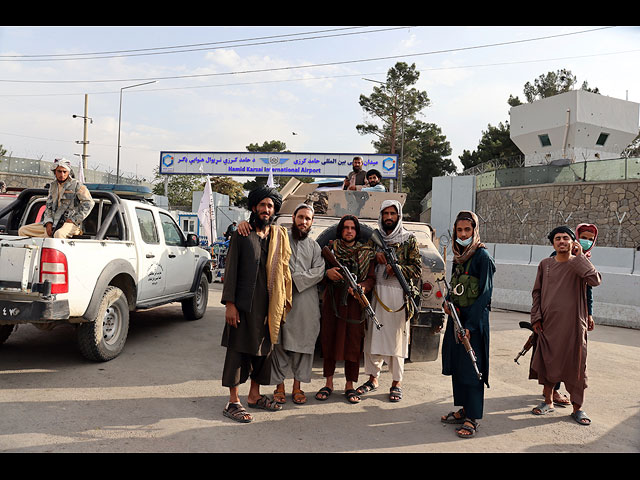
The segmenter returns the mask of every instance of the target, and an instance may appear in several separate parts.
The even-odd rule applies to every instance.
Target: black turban
[[[249,210],[253,210],[253,207],[257,206],[263,199],[267,198],[271,198],[274,204],[274,213],[278,212],[282,204],[282,197],[278,191],[274,188],[266,186],[261,186],[251,191],[248,196],[248,206]]]
[[[560,226],[555,228],[549,233],[548,238],[552,245],[553,244],[553,240],[556,234],[561,233],[566,233],[575,241],[576,237],[575,234],[572,229],[567,226]]]

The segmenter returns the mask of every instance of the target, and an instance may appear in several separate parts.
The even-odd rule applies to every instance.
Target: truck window
[[[136,208],[136,214],[141,235],[144,242],[148,244],[159,244],[159,238],[154,217],[152,211],[140,208]]]
[[[173,219],[173,218],[166,214],[160,212],[160,217],[165,239],[165,243],[168,245],[179,246],[184,246],[184,238],[180,230]]]

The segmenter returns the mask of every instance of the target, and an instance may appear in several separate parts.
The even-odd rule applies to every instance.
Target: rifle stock
[[[368,318],[370,318],[378,330],[383,326],[379,322],[371,305],[362,288],[357,284],[357,280],[351,272],[337,260],[330,249],[326,246],[322,248],[322,255],[329,263],[332,267],[336,267],[340,269],[340,272],[354,292],[355,296]]]

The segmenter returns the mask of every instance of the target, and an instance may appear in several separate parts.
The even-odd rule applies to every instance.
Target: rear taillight
[[[57,250],[49,248],[43,248],[40,263],[40,281],[41,283],[47,280],[51,283],[51,293],[68,293],[68,269],[66,256],[61,252]]]

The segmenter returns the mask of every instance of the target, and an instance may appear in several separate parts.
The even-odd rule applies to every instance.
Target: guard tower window
[[[595,145],[604,146],[608,138],[609,134],[607,133],[601,133],[598,138]]]
[[[549,137],[548,134],[543,134],[538,136],[542,146],[544,147],[551,146],[551,142]]]

